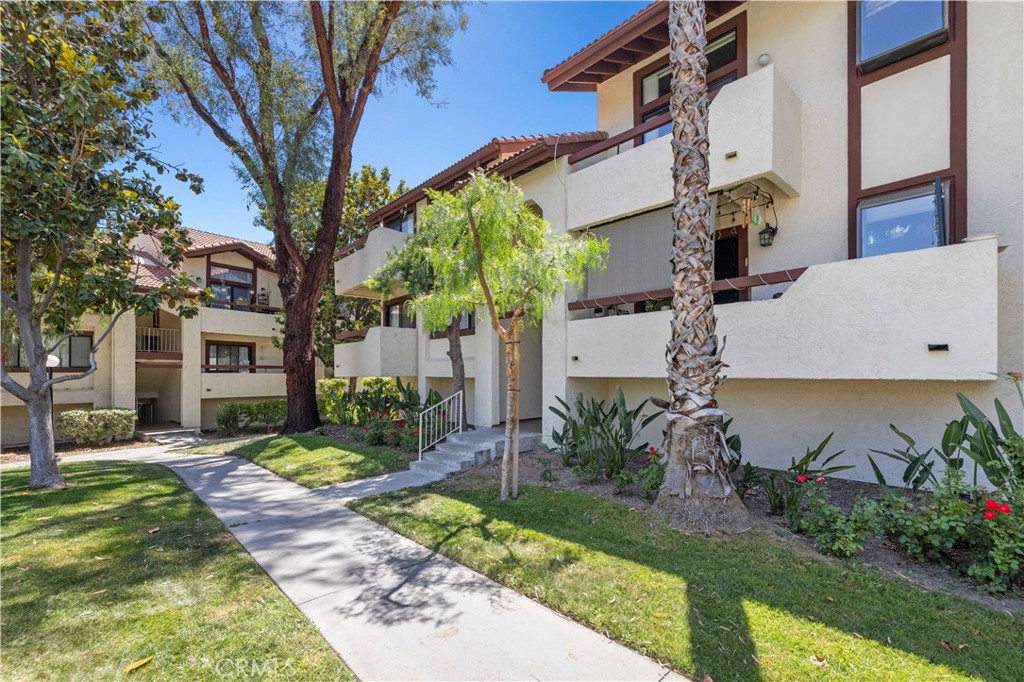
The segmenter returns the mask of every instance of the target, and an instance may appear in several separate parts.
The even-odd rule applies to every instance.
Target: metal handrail
[[[459,391],[435,405],[428,408],[420,413],[418,422],[419,446],[418,458],[422,460],[423,452],[446,438],[453,433],[461,433],[464,427],[462,419],[463,409],[463,392]]]

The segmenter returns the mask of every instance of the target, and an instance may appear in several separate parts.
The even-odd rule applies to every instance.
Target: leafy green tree
[[[366,163],[358,172],[350,173],[345,194],[344,205],[339,232],[339,244],[347,244],[364,236],[374,227],[366,223],[366,217],[408,191],[403,180],[392,190],[390,170],[386,167],[379,169]],[[337,333],[380,324],[381,309],[374,299],[336,295],[332,276],[327,278],[317,312],[314,333],[315,354],[328,368],[333,368],[335,337]],[[292,202],[292,222],[298,243],[305,256],[311,252],[318,227],[325,188],[323,179],[298,183]]]
[[[434,89],[433,69],[450,63],[448,41],[458,26],[459,4],[435,2],[334,2],[324,3],[254,2],[198,2],[169,4],[170,30],[152,29],[157,37],[155,56],[164,88],[174,96],[173,111],[208,127],[234,155],[240,173],[270,217],[279,283],[286,314],[283,339],[288,415],[282,432],[306,431],[319,424],[315,394],[314,332],[320,299],[335,256],[343,215],[354,140],[369,98],[384,82],[410,81],[424,97]],[[318,225],[307,253],[300,247],[293,223],[293,200],[300,181],[323,179],[325,184]]]
[[[164,301],[181,306],[180,315],[195,315],[195,294],[184,274],[167,279],[156,289],[141,290],[136,283],[137,266],[132,240],[148,234],[157,240],[172,268],[181,263],[188,239],[179,225],[178,205],[166,197],[153,174],[171,172],[180,180],[190,182],[194,191],[201,190],[200,178],[161,162],[147,146],[152,135],[149,108],[157,93],[141,69],[148,49],[140,13],[128,4],[79,2],[4,3],[0,10],[0,39],[3,45],[0,143],[2,147],[2,299],[5,326],[14,323],[17,331],[5,328],[4,339],[20,343],[27,366],[27,386],[8,375],[6,363],[0,369],[1,387],[25,403],[30,425],[31,488],[60,487],[65,483],[56,466],[50,390],[54,385],[88,376],[96,370],[95,353],[121,315],[152,313]],[[46,358],[72,334],[87,311],[100,315],[107,327],[95,337],[86,371],[47,377]]]
[[[559,235],[527,205],[520,187],[500,177],[474,173],[469,182],[455,193],[427,191],[432,203],[419,215],[418,230],[431,235],[427,256],[433,273],[432,289],[417,305],[435,312],[437,323],[455,316],[458,312],[478,305],[486,307],[492,326],[504,345],[507,398],[505,445],[502,463],[501,500],[518,497],[518,469],[520,337],[523,325],[540,325],[546,308],[567,285],[581,284],[589,268],[602,268],[609,245],[590,236]]]
[[[453,377],[453,392],[465,394],[465,368],[461,342],[460,325],[463,314],[474,312],[477,304],[471,297],[471,291],[465,291],[463,296],[433,296],[436,284],[435,273],[440,264],[436,261],[447,259],[448,255],[443,246],[444,232],[437,228],[437,222],[428,217],[433,210],[429,205],[421,215],[416,233],[407,239],[402,248],[389,254],[389,260],[367,284],[370,288],[385,297],[391,296],[394,281],[400,281],[410,296],[410,307],[421,320],[423,329],[431,333],[443,331],[448,342],[447,354],[451,362]],[[466,401],[462,400],[462,423],[468,424]]]

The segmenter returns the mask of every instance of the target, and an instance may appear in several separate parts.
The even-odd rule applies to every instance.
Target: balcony
[[[788,271],[796,280],[779,299],[735,303],[716,307],[719,338],[727,338],[723,354],[726,376],[735,379],[992,380],[997,367],[997,328],[998,274],[997,241],[993,238],[937,248],[811,266],[803,272]],[[568,322],[567,356],[568,374],[575,377],[666,378],[664,352],[670,336],[671,310],[657,312],[575,320]],[[753,286],[760,276],[743,277],[740,285]],[[764,275],[767,282],[788,280]]]
[[[179,329],[168,328],[136,327],[136,338],[135,342],[136,360],[181,360],[182,356],[181,347],[181,334]]]
[[[206,399],[219,398],[270,398],[283,397],[286,393],[286,377],[282,366],[243,366],[235,368],[223,365],[203,365],[203,373],[201,374],[202,398]]]
[[[200,310],[200,321],[202,333],[268,337],[277,335],[280,327],[277,316],[263,311],[257,312],[247,307],[226,308],[202,306]]]
[[[710,191],[718,191],[752,180],[767,180],[787,196],[798,195],[802,170],[801,103],[772,64],[720,88],[709,109],[709,139]],[[667,114],[572,154],[569,158],[574,170],[568,176],[568,225],[571,230],[598,224],[671,203],[673,183],[670,171],[672,163],[671,136],[667,135],[638,146],[634,143],[645,132],[655,130],[671,120]]]
[[[347,246],[339,253],[339,257],[335,264],[335,289],[337,294],[369,298],[380,298],[380,294],[373,292],[365,285],[366,281],[373,277],[378,269],[387,263],[389,251],[400,249],[409,235],[386,227],[377,227],[365,237]],[[389,299],[402,295],[406,292],[396,285]]]
[[[384,377],[405,377],[416,376],[418,371],[417,352],[417,330],[413,328],[391,327],[375,327],[354,332],[339,334],[337,338],[339,342],[335,347],[335,376]]]

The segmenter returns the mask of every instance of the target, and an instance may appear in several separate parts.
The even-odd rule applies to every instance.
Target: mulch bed
[[[940,565],[916,562],[901,554],[894,543],[884,538],[873,538],[868,540],[863,551],[851,560],[876,568],[883,574],[910,582],[925,591],[949,593],[1011,613],[1024,613],[1024,599],[995,597],[979,593],[974,582]],[[615,485],[609,482],[592,482],[583,480],[569,468],[563,466],[557,453],[544,449],[520,454],[520,482],[525,485],[551,487],[588,493],[610,499],[638,509],[648,509],[652,503],[638,486],[632,486],[621,493],[616,492]],[[770,514],[766,494],[756,487],[745,500],[755,527],[765,530],[784,540],[798,543],[816,554],[813,540],[793,532],[783,517]],[[828,484],[832,502],[846,512],[859,497],[879,498],[882,490],[875,484],[830,478]],[[441,484],[456,489],[500,482],[500,460],[495,460],[448,479]]]
[[[149,442],[133,440],[115,442],[104,446],[81,446],[73,444],[59,444],[54,447],[59,460],[61,456],[79,455],[105,451],[151,447],[158,444],[154,442]],[[29,450],[27,446],[4,449],[0,454],[0,463],[29,461]]]

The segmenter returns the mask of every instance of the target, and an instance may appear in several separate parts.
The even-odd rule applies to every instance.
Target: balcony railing
[[[788,283],[796,281],[808,268],[803,267],[786,270],[717,280],[712,283],[712,292],[716,293],[732,291],[745,291],[760,286]],[[673,295],[673,289],[667,288],[597,298],[576,300],[568,303],[568,310],[573,311],[601,308],[626,304],[659,301],[671,299]]]
[[[265,313],[270,314],[280,312],[282,308],[262,304],[254,303],[244,300],[231,301],[225,300],[212,300],[205,304],[208,307],[225,309],[244,310],[252,312]]]
[[[256,374],[279,374],[284,373],[284,365],[236,365],[214,364],[202,364],[203,372],[214,373]]]
[[[637,146],[637,142],[644,134],[655,130],[672,121],[671,113],[665,113],[640,124],[628,130],[584,148],[569,156],[569,164],[575,164],[613,148],[619,153],[621,145],[629,143],[630,148]]]
[[[136,352],[145,353],[181,353],[180,330],[172,328],[160,328],[136,327]]]

